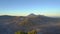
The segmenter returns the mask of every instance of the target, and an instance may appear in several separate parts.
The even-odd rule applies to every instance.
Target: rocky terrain
[[[54,18],[41,15],[29,14],[31,15],[25,16],[10,16],[4,15],[6,16],[0,16],[0,34],[14,34],[14,32],[18,31],[22,31],[27,32],[32,30],[36,30],[37,32],[37,34],[60,34],[60,18]]]

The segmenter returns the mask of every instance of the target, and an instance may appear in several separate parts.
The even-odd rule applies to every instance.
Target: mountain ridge
[[[7,31],[5,33],[8,32],[12,34],[15,32],[20,30],[21,31],[27,32],[33,30],[34,28],[35,30],[39,30],[40,33],[40,30],[44,30],[44,28],[48,28],[48,27],[55,27],[55,26],[58,26],[57,24],[60,24],[60,19],[57,19],[57,18],[51,18],[51,17],[43,16],[43,15],[32,15],[32,16],[30,15],[29,17],[28,16],[5,16],[5,17],[3,16],[3,17],[0,16],[0,27],[2,28],[0,29],[2,32]],[[4,30],[5,28],[6,30]],[[4,34],[4,33],[1,33]],[[53,24],[51,25],[51,24]],[[31,17],[30,16],[31,16]],[[7,18],[8,17],[8,18]],[[11,31],[12,31],[12,32]]]

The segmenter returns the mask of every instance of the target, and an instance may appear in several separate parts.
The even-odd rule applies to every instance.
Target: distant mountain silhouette
[[[31,14],[27,16],[37,16],[35,14],[31,13]]]
[[[59,32],[60,32],[60,20],[59,18],[54,18],[41,15],[29,14],[31,15],[25,16],[7,16],[9,15],[0,16],[0,34],[14,34],[14,32],[18,31],[22,31],[27,32],[32,30],[36,30],[37,32],[37,34],[42,34],[40,33],[45,34],[47,34],[47,30],[48,32],[48,34],[50,33],[51,34],[52,34],[52,29],[54,34],[57,33],[59,33],[60,34]],[[59,31],[55,31],[58,30],[59,30]],[[59,29],[58,29],[58,28],[59,28]]]

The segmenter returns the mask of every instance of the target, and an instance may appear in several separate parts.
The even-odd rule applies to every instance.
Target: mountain
[[[32,13],[27,16],[36,16],[36,15]]]
[[[60,31],[60,19],[58,18],[54,18],[41,15],[29,14],[31,15],[25,16],[0,16],[0,34],[13,34],[17,31],[21,31],[28,32],[34,30],[38,31],[37,32],[37,34],[42,34],[40,33],[45,34],[48,32],[52,34],[52,32],[55,34],[55,33],[59,33]],[[59,30],[59,31],[58,32],[58,30]]]

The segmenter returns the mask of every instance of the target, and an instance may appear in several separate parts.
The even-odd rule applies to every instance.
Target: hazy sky
[[[60,16],[60,0],[0,0],[0,15],[16,15],[20,16],[23,15],[21,16],[27,15],[31,13],[40,14],[48,16]]]

